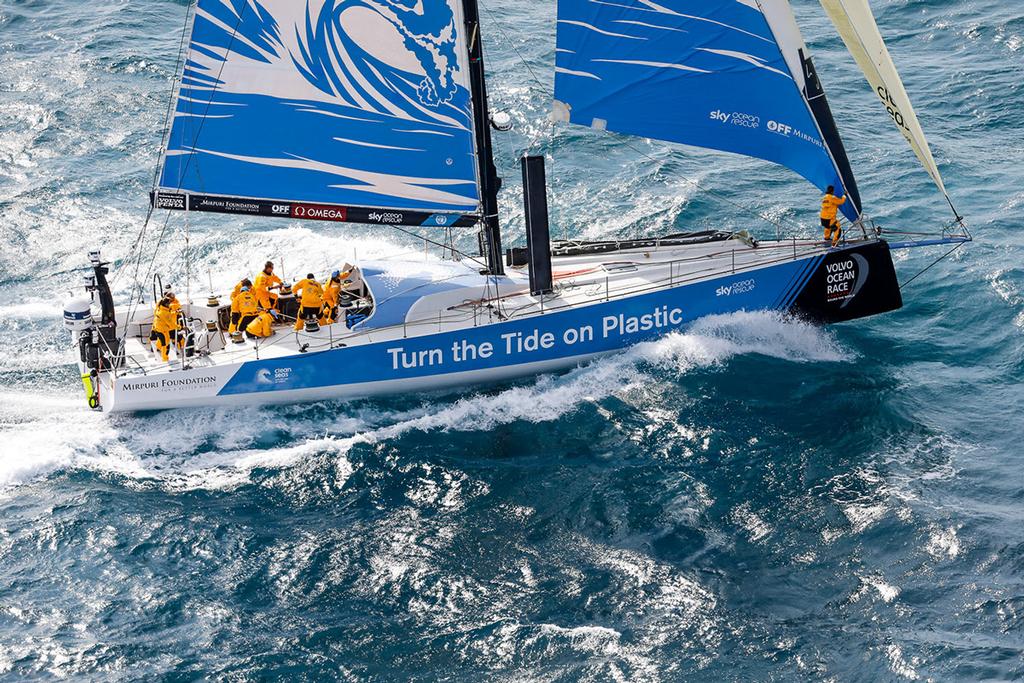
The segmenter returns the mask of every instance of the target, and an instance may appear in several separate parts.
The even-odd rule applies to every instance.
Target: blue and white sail
[[[177,209],[187,196],[189,209],[380,222],[417,222],[423,216],[432,224],[447,225],[481,211],[462,5],[456,0],[198,0],[156,195],[157,206]]]
[[[842,210],[853,221],[859,216],[861,204],[853,174],[826,100],[787,0],[575,0],[559,0],[555,84],[554,118],[594,128],[743,154],[787,166],[821,189],[831,184],[851,197]]]

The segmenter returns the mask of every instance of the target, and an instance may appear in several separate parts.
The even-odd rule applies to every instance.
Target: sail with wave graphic
[[[461,5],[455,0],[198,0],[158,188],[163,193],[215,195],[231,198],[421,211],[441,225],[451,223],[446,214],[479,214],[480,196],[477,180],[471,100]],[[295,213],[296,206],[238,202],[235,213]],[[347,219],[343,210],[334,218]]]

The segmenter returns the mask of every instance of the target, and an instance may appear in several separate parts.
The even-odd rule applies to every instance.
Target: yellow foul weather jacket
[[[333,308],[337,306],[340,298],[340,294],[342,287],[341,283],[329,280],[323,284],[324,298],[324,305],[330,308]]]
[[[845,203],[848,198],[845,196],[838,198],[831,194],[827,194],[822,198],[820,219],[832,221],[836,219],[837,215],[838,207]]]
[[[153,330],[159,333],[167,333],[178,329],[178,312],[173,306],[173,301],[171,305],[165,305],[162,301],[157,304],[154,314]]]
[[[322,308],[324,296],[323,290],[319,282],[314,279],[307,278],[299,281],[293,288],[295,295],[300,298],[300,305],[305,308]]]
[[[236,297],[232,300],[232,307],[243,317],[256,314],[259,308],[259,303],[253,291],[240,291]]]
[[[231,293],[230,297],[231,305],[231,312],[235,313],[239,312],[236,300],[241,292],[242,285],[242,281],[239,281],[235,286]]]
[[[263,311],[247,326],[246,331],[253,336],[262,338],[271,336],[273,333],[273,327],[274,319],[270,313]]]
[[[266,272],[261,271],[255,280],[253,289],[261,305],[265,308],[270,308],[272,303],[270,288],[276,285],[279,286],[283,283],[279,277],[272,273],[268,275]]]

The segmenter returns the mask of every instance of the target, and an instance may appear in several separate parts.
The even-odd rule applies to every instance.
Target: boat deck
[[[449,285],[444,291],[426,294],[411,307],[401,323],[373,327],[373,316],[364,324],[349,330],[343,322],[322,326],[318,332],[294,331],[292,324],[278,326],[273,337],[236,344],[227,339],[223,349],[185,359],[175,358],[174,350],[168,364],[150,349],[146,319],[133,318],[138,333],[125,339],[126,365],[120,373],[148,375],[192,368],[219,366],[393,340],[469,328],[500,321],[538,315],[745,272],[826,253],[831,247],[819,240],[765,241],[755,245],[735,237],[723,240],[688,245],[663,245],[598,253],[552,257],[554,292],[541,296],[530,295],[527,267],[510,267],[505,277],[494,278],[478,274],[476,264],[450,263],[439,279]]]

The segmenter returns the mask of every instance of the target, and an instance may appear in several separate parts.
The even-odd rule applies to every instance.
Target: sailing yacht
[[[491,382],[563,369],[679,329],[704,315],[774,309],[828,324],[888,312],[903,306],[890,250],[970,241],[970,234],[953,207],[954,220],[934,235],[893,240],[868,218],[834,117],[788,0],[558,0],[553,119],[569,124],[756,157],[790,169],[822,191],[831,184],[844,197],[845,237],[837,246],[813,238],[758,240],[745,232],[701,231],[622,241],[550,241],[544,156],[522,157],[527,245],[503,250],[497,200],[501,185],[492,156],[492,130],[504,131],[507,123],[489,112],[477,0],[199,0],[193,3],[147,223],[161,211],[195,220],[207,213],[379,225],[409,231],[446,245],[453,258],[443,262],[383,260],[337,264],[348,273],[337,322],[294,329],[290,321],[269,338],[240,341],[227,335],[230,301],[223,295],[181,302],[182,349],[166,363],[150,347],[154,303],[137,292],[117,306],[107,279],[113,266],[93,251],[84,294],[70,299],[65,309],[89,406],[108,412],[343,399]],[[946,199],[944,182],[866,0],[820,0],[874,92]],[[459,254],[450,235],[461,227],[479,232],[479,253]],[[117,265],[138,274],[142,249]]]

